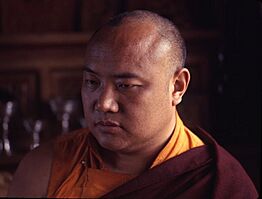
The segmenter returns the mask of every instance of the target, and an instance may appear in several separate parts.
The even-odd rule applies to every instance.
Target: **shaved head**
[[[139,43],[142,40],[146,38],[147,42],[141,42],[143,48],[148,48],[148,53],[152,53],[152,56],[155,56],[155,60],[161,53],[165,55],[168,63],[166,63],[168,67],[170,74],[174,74],[177,69],[184,67],[185,63],[186,55],[186,49],[184,41],[180,33],[175,25],[169,20],[155,13],[149,11],[139,10],[123,13],[114,17],[107,23],[95,32],[95,34],[91,37],[90,41],[102,30],[106,28],[108,33],[106,34],[112,34],[111,30],[112,31],[119,28],[126,28],[126,34],[129,35],[133,34],[133,40],[128,39],[127,42]],[[121,44],[125,45],[125,41],[121,41]]]

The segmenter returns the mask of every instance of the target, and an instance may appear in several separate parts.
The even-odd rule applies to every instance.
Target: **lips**
[[[99,126],[110,127],[120,127],[120,124],[118,122],[110,120],[103,120],[95,122],[95,126]]]
[[[121,129],[120,123],[112,120],[108,120],[108,119],[106,120],[102,120],[95,122],[95,127],[97,131],[98,132],[103,134],[104,135],[117,135],[122,132],[122,127]]]

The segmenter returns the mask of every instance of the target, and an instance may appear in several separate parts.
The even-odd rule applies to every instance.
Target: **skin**
[[[47,195],[48,183],[51,169],[52,157],[52,143],[46,143],[35,149],[26,155],[20,163],[13,177],[12,183],[10,184],[7,197],[23,197],[27,198],[28,197],[44,197]]]
[[[156,156],[166,143],[170,137],[175,126],[176,118],[176,105],[180,103],[189,83],[190,75],[187,69],[176,66],[171,67],[177,67],[176,72],[170,76],[170,56],[175,53],[171,50],[168,42],[161,39],[156,32],[155,26],[150,22],[139,23],[128,21],[116,27],[103,27],[88,44],[86,59],[86,67],[83,76],[82,94],[83,106],[86,119],[89,128],[99,144],[101,156],[105,163],[105,167],[113,171],[131,174],[139,174],[148,168]],[[47,143],[30,152],[20,163],[9,188],[8,197],[45,197],[47,194],[48,183],[50,174],[53,153],[52,148],[52,144]],[[106,123],[97,125],[100,120]],[[111,126],[112,122],[117,125]]]
[[[161,39],[157,33],[155,26],[151,23],[139,23],[131,21],[116,27],[105,27],[97,33],[88,46],[86,57],[86,68],[83,75],[82,95],[82,99],[85,117],[89,128],[101,147],[101,154],[107,168],[114,171],[132,174],[138,174],[144,171],[167,142],[172,133],[176,119],[176,106],[181,100],[182,96],[187,88],[190,77],[188,70],[184,68],[179,70],[173,75],[169,76],[171,48],[168,41]],[[118,125],[113,127],[109,125],[96,125],[97,121],[108,121],[116,123]]]

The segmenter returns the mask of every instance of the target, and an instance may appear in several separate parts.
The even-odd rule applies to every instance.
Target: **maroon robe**
[[[141,198],[145,199],[154,198],[199,199],[206,199],[210,198],[215,199],[258,199],[258,194],[254,185],[243,168],[237,160],[233,157],[223,148],[208,134],[199,128],[198,132],[194,132],[204,141],[206,145],[194,148],[182,154],[170,159],[163,163],[149,170],[132,180],[120,186],[103,197],[104,198],[133,198],[137,199]]]

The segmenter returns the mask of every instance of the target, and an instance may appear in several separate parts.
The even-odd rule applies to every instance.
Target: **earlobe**
[[[172,105],[174,106],[178,105],[182,100],[182,98],[186,91],[188,87],[190,80],[190,73],[187,68],[182,68],[174,74],[173,81],[173,88],[172,98],[173,96]]]

